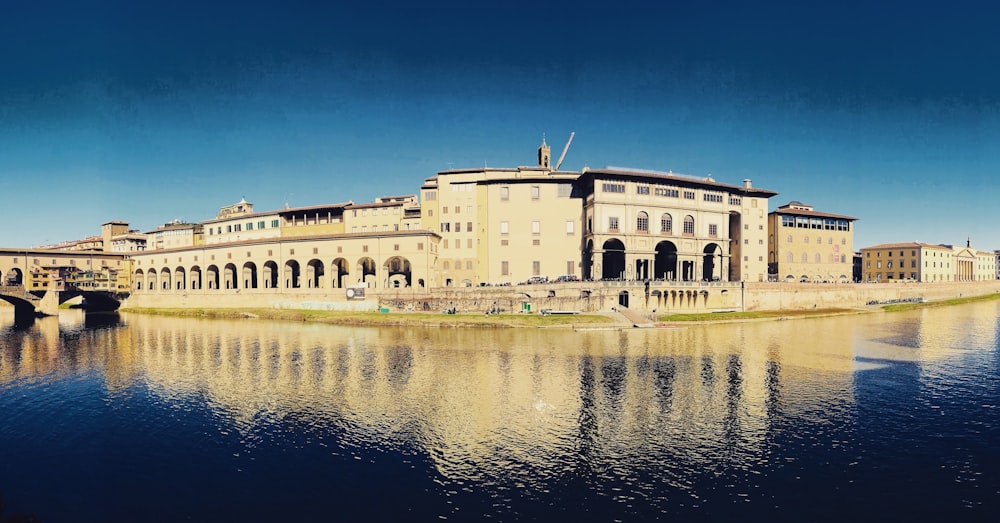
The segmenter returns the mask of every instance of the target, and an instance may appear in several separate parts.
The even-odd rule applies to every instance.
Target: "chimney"
[[[743,179],[744,189],[750,189],[751,187],[751,179]]]

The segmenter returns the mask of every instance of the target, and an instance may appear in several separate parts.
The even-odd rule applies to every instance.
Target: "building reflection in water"
[[[142,385],[166,402],[205,402],[253,444],[255,434],[290,417],[316,430],[338,433],[344,447],[392,448],[427,454],[445,477],[484,480],[533,475],[556,475],[567,467],[589,470],[594,476],[628,474],[630,463],[645,463],[650,454],[665,456],[677,467],[748,466],[763,457],[776,413],[818,420],[854,405],[853,375],[892,361],[918,361],[930,368],[951,352],[955,328],[970,336],[996,337],[996,306],[942,308],[903,313],[659,329],[578,332],[550,329],[353,328],[288,322],[204,320],[132,315],[85,322],[82,314],[40,319],[28,330],[5,326],[0,339],[0,384],[23,379],[51,379],[83,369],[102,371],[109,394]]]

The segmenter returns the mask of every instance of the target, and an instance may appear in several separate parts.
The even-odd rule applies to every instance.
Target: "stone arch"
[[[160,287],[163,290],[171,290],[171,276],[172,274],[169,268],[165,267],[160,271],[160,276],[161,280]]]
[[[223,278],[225,289],[238,289],[238,275],[236,266],[232,263],[229,263],[224,266],[223,273]]]
[[[319,259],[312,259],[307,262],[306,269],[306,284],[308,288],[319,288],[323,287],[323,277],[325,273],[324,264]]]
[[[220,288],[219,283],[220,283],[219,270],[215,264],[208,266],[206,273],[207,278],[208,282],[208,289],[213,290],[217,290]]]
[[[147,272],[147,282],[148,290],[157,290],[158,288],[157,283],[158,279],[156,269],[150,268]]]
[[[655,246],[654,271],[654,279],[677,280],[677,247],[672,241],[661,241]]]
[[[287,260],[284,266],[284,272],[283,279],[285,288],[300,288],[300,283],[301,271],[300,264],[295,260]]]
[[[185,290],[187,287],[187,282],[186,271],[184,267],[179,266],[174,269],[174,283],[177,290]]]
[[[263,280],[264,288],[278,288],[278,269],[277,264],[273,261],[269,260],[264,263],[263,268]]]
[[[344,258],[335,258],[331,264],[332,281],[334,288],[343,288],[348,284],[349,268],[349,262]]]
[[[144,271],[141,269],[137,269],[133,275],[134,281],[134,287],[137,291],[141,291],[145,289],[146,280]]]
[[[358,260],[357,264],[358,272],[361,276],[360,283],[364,283],[366,286],[373,287],[375,286],[377,273],[375,261],[369,257],[363,257]]]
[[[622,241],[616,238],[612,238],[604,242],[602,247],[603,251],[602,258],[602,279],[625,279],[625,247]]]
[[[243,288],[250,289],[254,289],[258,288],[258,276],[256,264],[248,260],[242,267],[242,276]]]
[[[411,265],[407,258],[400,256],[395,256],[386,260],[383,269],[387,277],[387,287],[410,287],[412,282]]]
[[[189,277],[190,283],[189,288],[195,290],[202,289],[202,272],[200,266],[196,265],[192,266],[189,272]]]
[[[703,248],[702,279],[709,281],[722,280],[723,252],[722,247],[715,243],[709,243]]]

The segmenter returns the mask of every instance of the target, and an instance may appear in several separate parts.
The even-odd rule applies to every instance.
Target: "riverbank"
[[[506,314],[486,315],[482,313],[459,313],[453,314],[410,312],[393,312],[389,313],[290,309],[214,309],[208,308],[186,309],[125,308],[120,312],[162,316],[228,319],[258,319],[309,322],[358,326],[398,326],[445,327],[513,328],[590,327],[613,326],[617,323],[612,316],[598,314],[549,315],[533,314]]]
[[[125,308],[120,312],[162,316],[225,319],[255,319],[310,322],[340,325],[367,326],[517,328],[590,328],[631,326],[614,313],[602,314],[546,315],[526,313],[487,315],[480,313],[459,313],[453,314],[410,312],[374,312],[252,308],[248,309],[208,308]],[[1000,300],[1000,293],[986,295],[917,303],[896,304],[865,308],[831,308],[803,310],[699,313],[663,315],[656,319],[657,326],[666,327],[683,324],[789,320],[794,319],[879,312],[893,312],[964,304],[985,301]]]

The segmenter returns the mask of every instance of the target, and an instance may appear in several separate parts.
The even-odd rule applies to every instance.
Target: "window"
[[[533,261],[532,264],[532,272],[534,276],[536,276],[540,275],[540,261]]]
[[[689,216],[685,216],[683,224],[683,233],[687,235],[694,235],[695,224],[693,216],[687,215]]]
[[[684,191],[684,199],[693,200],[695,199],[695,195],[694,191]]]
[[[506,276],[510,275],[509,274],[509,262],[507,261],[501,261],[501,275]]]
[[[449,241],[448,239],[444,239],[443,242],[443,247],[444,249],[448,249],[449,247]]]
[[[470,221],[471,222],[467,222],[466,229],[467,232],[472,232],[473,230],[472,222]]]
[[[679,194],[679,189],[672,187],[656,187],[653,192],[658,196],[678,198]]]
[[[473,245],[473,241],[470,237],[468,240],[467,238],[467,248],[469,248],[471,249]]]
[[[640,195],[648,195],[650,194],[650,190],[649,186],[645,185],[638,185],[636,188],[636,193]]]
[[[430,201],[436,200],[436,191],[426,191],[425,194],[425,200]]]
[[[448,208],[447,206],[443,206],[441,209],[442,214],[448,214]]]
[[[509,232],[509,222],[507,221],[501,221],[500,224],[500,233],[503,234],[508,234]]]
[[[461,232],[461,222],[455,222],[455,232]],[[471,232],[470,230],[469,232]]]
[[[567,261],[567,267],[566,274],[569,275],[574,275],[575,273],[575,262],[573,261]]]
[[[472,261],[466,261],[466,268],[467,270],[471,270],[473,268],[473,264]]]
[[[450,264],[448,261],[444,261],[443,264],[443,269],[445,270],[449,270],[450,266]]]
[[[279,220],[275,219],[271,221],[271,227],[273,228],[277,228],[279,225]]]
[[[253,222],[249,222],[247,223],[246,224],[246,230],[249,231],[253,230],[254,226]]]
[[[820,253],[815,253],[814,258],[815,263],[821,263],[821,257]]]
[[[661,217],[661,234],[672,234],[672,215],[665,213]]]
[[[536,200],[540,198],[540,186],[534,185],[535,186],[531,186],[531,198]]]
[[[509,198],[509,187],[503,186],[505,187],[500,187],[500,199],[503,200],[508,200]]]
[[[803,263],[807,263],[808,261],[808,255],[805,253],[804,252],[801,256],[801,262]]]
[[[451,224],[448,222],[443,222],[440,224],[441,232],[450,232],[450,228]]]
[[[809,238],[810,237],[806,236],[803,238],[803,242],[807,244],[809,243]]]
[[[562,183],[557,185],[557,197],[570,197],[572,194],[572,184],[566,183]]]
[[[567,220],[566,223],[566,234],[570,235],[575,234],[575,222],[571,220]]]
[[[713,237],[717,237],[718,235],[718,228],[717,224],[709,224],[709,236]]]
[[[782,221],[781,225],[784,227],[794,227],[795,223],[794,217],[785,215],[781,215]]]
[[[793,262],[793,255],[792,253],[788,253],[786,257],[786,261],[790,263]]]
[[[703,194],[703,200],[709,202],[713,202],[722,203],[724,200],[723,195],[718,193],[711,193],[707,192]]]
[[[531,221],[531,230],[532,234],[540,234],[540,221]]]
[[[607,183],[603,183],[602,188],[603,192],[620,193],[625,193],[625,184]]]
[[[637,231],[641,233],[648,233],[649,227],[649,221],[648,214],[643,211],[639,211],[637,218]]]
[[[609,231],[614,232],[618,232],[619,228],[619,218],[617,217],[609,217],[609,225],[608,227]]]
[[[455,214],[459,214],[460,212],[461,207],[459,206],[455,206],[454,211]]]

